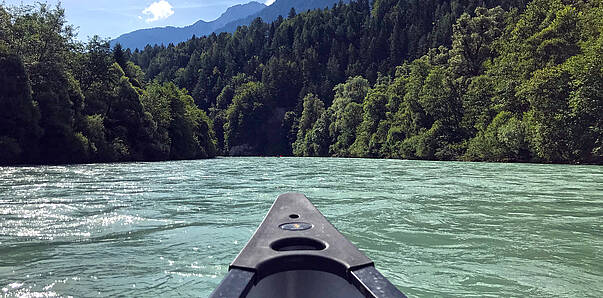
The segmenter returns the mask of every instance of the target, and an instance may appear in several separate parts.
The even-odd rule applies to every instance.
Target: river
[[[602,297],[603,290],[603,166],[476,163],[324,158],[263,158],[249,157],[191,161],[24,167],[0,167],[0,296],[208,296],[226,273],[228,266],[258,226],[274,200],[281,193],[295,191],[304,193],[341,232],[376,263],[376,267],[402,291],[412,297],[457,296]]]

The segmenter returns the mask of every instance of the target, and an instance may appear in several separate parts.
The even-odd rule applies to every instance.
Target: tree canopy
[[[196,106],[186,90],[178,88],[173,84],[160,84],[146,81],[141,68],[128,61],[131,53],[118,46],[111,50],[107,41],[94,37],[86,45],[75,41],[73,28],[66,24],[63,8],[40,4],[36,6],[0,7],[0,164],[98,162],[205,158],[215,156],[216,150],[211,121],[204,112]],[[162,99],[144,101],[148,98],[157,98],[159,93]],[[169,109],[159,105],[167,100]]]
[[[84,45],[73,41],[73,29],[65,24],[61,8],[0,9],[0,49],[1,107],[0,140],[3,163],[153,160],[210,157],[216,155],[280,155],[570,163],[603,163],[603,57],[603,2],[550,0],[462,1],[358,0],[324,9],[292,13],[269,24],[257,19],[231,33],[210,34],[175,45],[149,46],[133,52],[120,46],[110,49],[107,42],[95,37]]]

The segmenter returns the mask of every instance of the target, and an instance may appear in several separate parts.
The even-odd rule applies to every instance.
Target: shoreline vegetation
[[[232,33],[213,34],[177,44],[148,46],[143,49],[110,48],[109,41],[94,37],[84,44],[75,40],[75,29],[66,23],[63,8],[43,5],[0,8],[0,165],[49,164],[175,160],[235,156],[315,156],[573,164],[603,164],[603,1],[565,0],[446,1],[360,0],[297,14],[294,10],[270,24],[258,19]]]
[[[66,24],[63,8],[50,8],[42,3],[36,7],[28,6],[13,7],[7,10],[0,6],[0,75],[0,164],[55,164],[130,161],[153,161],[177,159],[207,158],[215,156],[216,150],[211,122],[206,113],[198,108],[187,91],[171,83],[143,82],[143,75],[139,67],[126,60],[120,47],[110,48],[108,42],[95,37],[85,44],[75,41],[74,28]]]
[[[343,157],[325,156],[317,156],[273,155],[235,155],[218,155],[208,158],[177,159],[155,160],[123,161],[97,162],[87,162],[45,163],[37,163],[5,164],[0,164],[0,167],[14,167],[18,168],[25,167],[48,166],[71,166],[86,165],[109,164],[145,163],[186,161],[207,160],[225,158],[326,158],[349,159],[362,159],[385,160],[410,161],[416,160],[421,161],[439,162],[443,161],[448,162],[471,163],[488,163],[511,164],[523,164],[546,165],[558,165],[581,166],[597,166],[601,164],[593,163],[580,163],[582,162],[566,163],[561,162],[553,163],[547,163],[531,161],[492,161],[464,160],[460,159],[456,160],[444,160],[426,159],[422,160],[416,159],[389,158],[375,157],[359,157],[347,156]]]

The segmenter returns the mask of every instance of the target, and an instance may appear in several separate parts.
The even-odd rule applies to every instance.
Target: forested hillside
[[[346,81],[348,77],[362,76],[372,83],[377,80],[378,74],[393,75],[396,67],[406,60],[420,57],[430,48],[451,43],[453,22],[466,11],[473,11],[481,5],[491,6],[501,1],[413,1],[403,0],[374,2],[372,10],[367,0],[360,0],[345,4],[340,3],[329,9],[312,11],[296,15],[293,9],[286,19],[280,18],[268,25],[258,18],[248,27],[242,26],[233,34],[222,33],[194,39],[177,46],[159,47],[147,47],[142,51],[135,51],[130,59],[144,70],[149,80],[173,81],[179,86],[189,90],[198,105],[209,112],[213,120],[219,147],[226,155],[287,155],[292,153],[291,145],[296,139],[303,99],[309,93],[315,94],[328,107],[333,102],[335,86]],[[522,1],[503,1],[505,8],[522,6]],[[340,134],[334,131],[332,137]]]
[[[226,155],[277,155],[322,156],[571,163],[603,163],[603,1],[569,0],[498,1],[478,0],[374,0],[359,0],[325,9],[296,14],[295,10],[269,24],[257,19],[231,33],[213,34],[166,47],[154,46],[132,52],[106,48],[106,43],[94,40],[78,50],[71,41],[50,47],[21,44],[34,39],[15,38],[1,44],[3,62],[18,70],[3,72],[0,79],[12,83],[2,85],[20,105],[11,105],[10,124],[0,124],[4,151],[29,161],[32,156],[87,156],[88,160],[192,158],[213,155],[214,150]],[[38,50],[62,48],[60,59],[41,59]],[[68,30],[62,25],[51,41],[67,40]],[[13,16],[8,22],[19,31],[23,22]],[[43,99],[48,89],[52,90],[56,103]],[[46,84],[45,78],[61,79],[59,84]],[[194,147],[196,153],[182,156],[182,152]],[[55,69],[38,66],[46,64],[62,66]],[[59,139],[49,132],[62,131]],[[28,152],[36,149],[49,151],[44,153]],[[52,149],[59,145],[71,151]],[[133,112],[123,113],[125,106]]]
[[[211,122],[205,113],[196,106],[187,91],[169,83],[142,84],[144,75],[139,67],[125,59],[126,54],[119,46],[112,51],[107,42],[96,38],[84,45],[74,41],[73,27],[66,25],[63,9],[40,5],[35,8],[26,6],[7,9],[0,5],[0,164],[99,162],[178,159],[213,157],[216,153],[215,142]]]
[[[148,79],[171,81],[189,90],[198,105],[208,111],[214,123],[219,149],[226,154],[377,157],[448,160],[455,159],[467,160],[602,163],[602,104],[601,44],[602,14],[601,1],[536,0],[528,5],[523,1],[460,1],[361,0],[297,15],[292,11],[287,19],[280,18],[270,25],[257,19],[248,27],[241,27],[233,34],[212,35],[167,48],[151,47],[133,53],[131,59],[145,71]]]

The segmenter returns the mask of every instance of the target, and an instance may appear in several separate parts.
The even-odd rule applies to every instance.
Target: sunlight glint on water
[[[252,234],[278,194],[290,191],[304,192],[339,230],[375,261],[379,270],[409,296],[594,296],[603,296],[603,167],[589,166],[433,162],[390,160],[298,158],[226,158],[214,160],[170,162],[0,168],[0,295],[91,296],[207,296],[224,276],[230,263]]]

